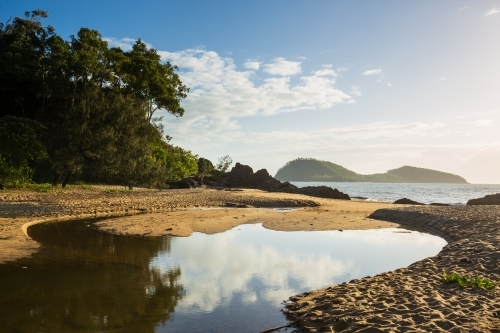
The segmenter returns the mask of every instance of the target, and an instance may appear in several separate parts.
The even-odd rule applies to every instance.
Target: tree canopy
[[[160,109],[180,118],[184,113],[181,102],[190,90],[181,82],[176,66],[163,61],[156,50],[147,46],[143,41],[137,40],[130,51],[109,46],[98,31],[83,27],[67,41],[60,37],[52,26],[44,26],[41,21],[48,16],[44,10],[26,12],[24,18],[16,17],[11,21],[0,24],[0,102],[2,106],[0,116],[6,125],[14,119],[24,119],[16,124],[35,126],[35,122],[43,128],[36,142],[28,130],[25,140],[31,140],[32,147],[43,147],[53,172],[52,184],[56,185],[63,179],[64,186],[71,176],[82,171],[86,165],[93,164],[92,170],[99,175],[130,186],[134,184],[151,184],[183,177],[190,173],[196,173],[196,156],[178,147],[171,146],[163,134],[154,113]],[[6,152],[1,152],[1,163],[16,165]],[[25,162],[36,159],[34,155],[23,156],[18,157]]]

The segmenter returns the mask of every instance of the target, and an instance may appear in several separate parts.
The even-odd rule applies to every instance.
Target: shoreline
[[[110,217],[96,224],[100,230],[114,234],[152,236],[167,235],[188,236],[193,232],[218,233],[246,223],[262,223],[264,227],[275,230],[349,230],[400,227],[427,232],[444,238],[449,242],[438,255],[424,259],[404,268],[292,296],[283,310],[290,320],[299,319],[296,324],[300,332],[425,332],[429,331],[456,332],[500,332],[500,287],[487,291],[460,288],[455,285],[445,285],[440,282],[443,271],[485,277],[500,283],[500,206],[455,206],[445,207],[397,205],[382,203],[325,199],[294,194],[267,192],[256,190],[230,191],[205,189],[154,191],[140,190],[131,193],[109,194],[100,189],[93,191],[72,189],[54,193],[42,193],[17,191],[0,193],[0,263],[28,256],[37,251],[41,245],[27,236],[28,227],[37,223]],[[276,207],[293,208],[286,212],[271,208]]]
[[[291,321],[297,320],[296,325],[300,332],[479,332],[500,332],[500,287],[490,290],[463,288],[455,284],[443,284],[441,280],[443,272],[465,274],[474,277],[486,277],[496,283],[500,282],[500,206],[486,206],[436,207],[410,206],[378,210],[369,217],[419,228],[445,238],[449,242],[437,256],[427,258],[400,269],[292,296],[283,311]]]
[[[74,188],[48,193],[20,191],[10,191],[0,192],[0,263],[10,261],[29,256],[39,250],[40,244],[28,237],[28,227],[38,223],[100,218],[110,218],[96,223],[99,229],[105,232],[121,235],[159,236],[163,235],[188,236],[193,232],[214,233],[226,231],[238,225],[248,223],[262,223],[264,227],[275,230],[291,231],[310,230],[367,229],[398,226],[397,224],[366,218],[376,210],[394,206],[388,203],[367,203],[352,201],[317,198],[303,195],[277,192],[267,192],[251,189],[237,190],[194,189],[186,190],[154,190],[138,189],[128,193],[106,193],[106,186],[93,186],[91,190]],[[301,208],[301,209],[284,212],[265,208]]]

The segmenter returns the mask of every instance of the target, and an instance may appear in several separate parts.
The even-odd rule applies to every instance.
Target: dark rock
[[[337,189],[332,189],[331,187],[325,186],[306,186],[308,187],[299,188],[298,194],[299,193],[316,197],[327,198],[347,200],[351,200],[350,199],[349,195],[342,192]]]
[[[253,170],[250,166],[241,164],[237,162],[236,164],[227,175],[228,179],[227,181],[229,185],[236,186],[246,186],[251,185],[253,178]]]
[[[288,182],[283,182],[283,183],[273,178],[272,178],[261,184],[258,188],[264,190],[271,192],[279,192],[294,193],[298,193],[298,189],[295,185],[291,184]]]
[[[401,198],[403,199],[399,199],[392,203],[395,204],[400,204],[417,205],[423,205],[425,204],[421,203],[405,198]]]
[[[430,203],[431,206],[451,206],[450,204],[436,203]]]
[[[259,170],[253,174],[252,179],[251,185],[255,186],[253,187],[258,187],[268,180],[273,179],[273,178],[268,172],[266,169],[262,169],[260,170]]]
[[[203,186],[203,182],[199,182],[199,177],[197,181],[196,177],[188,177],[190,178],[185,178],[177,182],[178,189],[179,188],[183,189],[192,188],[197,188]]]
[[[227,202],[223,205],[226,207],[239,208],[248,208],[251,207],[245,204],[231,203]]]
[[[367,200],[369,198],[358,196],[354,196],[350,198],[353,199]]]
[[[482,198],[472,199],[467,202],[467,205],[500,205],[500,193],[496,193],[498,194],[487,195]]]

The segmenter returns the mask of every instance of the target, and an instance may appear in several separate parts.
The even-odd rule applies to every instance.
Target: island
[[[299,158],[288,162],[276,173],[275,178],[281,181],[312,182],[375,182],[398,183],[449,183],[466,184],[468,183],[463,177],[453,174],[429,169],[410,166],[405,166],[395,169],[389,170],[385,173],[366,175],[359,174],[334,163],[310,158]]]

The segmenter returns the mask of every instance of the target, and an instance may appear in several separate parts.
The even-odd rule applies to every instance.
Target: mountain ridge
[[[445,172],[429,169],[410,166],[405,166],[398,168],[389,170],[385,173],[366,175],[359,174],[334,163],[310,158],[299,158],[288,162],[276,172],[275,178],[281,181],[327,182],[377,182],[400,183],[458,183],[463,184],[468,183],[463,177],[453,174]]]

